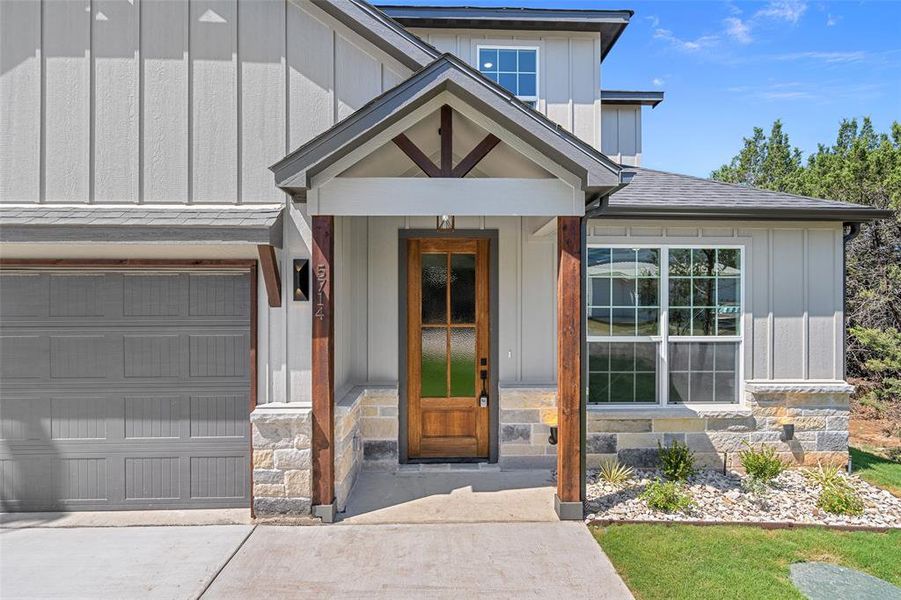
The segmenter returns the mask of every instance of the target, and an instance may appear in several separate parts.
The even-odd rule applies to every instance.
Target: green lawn
[[[853,471],[867,482],[885,488],[897,496],[901,497],[901,463],[895,462],[876,454],[852,447],[850,451]]]
[[[789,564],[802,561],[825,561],[856,568],[901,586],[901,531],[886,533],[848,532],[820,529],[766,530],[752,527],[699,526],[681,525],[616,525],[592,528],[593,534],[637,598],[644,600],[682,598],[696,600],[802,598],[789,581]]]

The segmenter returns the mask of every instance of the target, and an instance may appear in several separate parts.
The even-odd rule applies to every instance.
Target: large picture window
[[[728,404],[738,402],[740,372],[742,296],[742,253],[739,247],[637,247],[591,246],[587,250],[588,401],[593,404],[676,404],[691,403]]]

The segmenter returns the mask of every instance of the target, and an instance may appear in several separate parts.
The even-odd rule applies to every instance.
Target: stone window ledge
[[[355,386],[346,392],[336,404],[336,415],[340,415],[350,411],[361,402],[366,395],[373,396],[381,395],[396,396],[398,393],[397,385],[389,384],[367,384]]]
[[[744,389],[751,394],[852,394],[855,387],[844,381],[747,381]]]
[[[750,407],[740,405],[728,406],[719,405],[701,406],[651,406],[638,408],[624,407],[610,407],[591,405],[587,407],[588,415],[606,420],[627,419],[695,418],[727,418],[752,416],[752,411]]]

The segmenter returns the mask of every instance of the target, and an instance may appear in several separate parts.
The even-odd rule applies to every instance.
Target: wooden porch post
[[[312,342],[311,365],[312,393],[312,496],[313,514],[320,517],[325,522],[333,522],[336,511],[334,491],[334,324],[333,317],[334,299],[333,295],[334,267],[334,216],[312,216],[313,241],[312,256],[313,288],[312,293]]]
[[[581,425],[580,404],[582,383],[581,354],[581,312],[583,308],[581,294],[581,226],[579,217],[568,216],[557,218],[558,269],[557,280],[557,340],[558,344],[557,375],[558,442],[557,455],[557,491],[555,499],[555,508],[560,519],[582,519],[581,484]]]

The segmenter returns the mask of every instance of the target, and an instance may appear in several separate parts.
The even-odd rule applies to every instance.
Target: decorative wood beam
[[[557,218],[558,267],[557,286],[557,340],[558,344],[557,375],[558,441],[557,452],[557,497],[555,502],[560,518],[582,518],[581,491],[581,406],[582,371],[581,366],[581,312],[583,308],[581,293],[581,270],[582,252],[580,218],[576,216],[562,216]]]
[[[312,391],[312,501],[314,512],[327,521],[334,518],[334,353],[334,322],[333,318],[334,302],[334,216],[312,216],[313,245],[312,250],[313,286],[312,295],[312,344],[311,367]]]
[[[405,134],[402,133],[392,139],[396,146],[403,152],[429,177],[442,177],[441,170],[432,162],[430,158],[415,145]]]
[[[436,166],[430,158],[403,133],[393,138],[393,142],[429,177],[464,178],[501,140],[490,133],[454,168],[453,163],[453,111],[449,105],[443,105],[440,110],[440,166]]]
[[[441,149],[440,168],[442,177],[451,177],[453,169],[453,113],[450,105],[443,105],[440,110],[440,132]]]
[[[259,259],[260,267],[263,277],[268,299],[268,303],[270,307],[276,308],[281,306],[281,282],[274,247],[270,245],[258,245]]]
[[[480,161],[484,159],[487,155],[501,140],[492,134],[488,134],[467,156],[463,158],[457,166],[452,169],[451,177],[462,178],[466,176]]]

